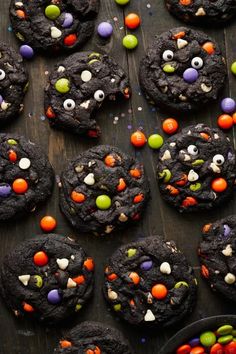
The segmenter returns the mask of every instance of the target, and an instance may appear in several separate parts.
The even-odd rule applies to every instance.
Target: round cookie
[[[236,250],[236,216],[228,216],[228,217],[206,225],[202,228],[202,240],[199,247],[199,258],[201,265],[201,274],[209,283],[212,289],[220,293],[225,297],[233,301],[236,301],[236,258],[235,254]]]
[[[67,51],[77,49],[87,42],[92,35],[94,30],[94,21],[97,15],[99,8],[99,0],[64,0],[60,1],[48,0],[31,1],[25,0],[19,1],[11,0],[10,7],[10,17],[13,29],[17,38],[21,41],[35,49],[49,52],[52,51],[56,52],[62,50]]]
[[[157,174],[161,196],[178,210],[190,212],[206,209],[210,209],[223,203],[232,196],[235,178],[235,154],[234,149],[226,135],[217,128],[210,128],[203,124],[198,124],[195,126],[190,126],[185,128],[179,133],[166,140],[160,151],[157,169]]]
[[[23,110],[23,99],[28,86],[28,76],[24,67],[22,57],[12,48],[0,41],[0,124],[4,123],[9,122]]]
[[[131,324],[146,327],[164,327],[172,325],[181,320],[184,316],[192,311],[196,300],[196,280],[194,276],[193,270],[188,264],[183,254],[177,250],[174,241],[166,242],[159,237],[148,237],[123,246],[116,250],[109,260],[105,269],[105,273],[104,294],[107,301],[114,311],[122,318]]]
[[[161,108],[175,113],[179,111],[186,112],[198,110],[204,105],[217,98],[218,94],[224,83],[226,74],[226,68],[224,59],[218,46],[207,34],[189,28],[182,27],[173,29],[156,36],[155,40],[147,51],[146,55],[142,60],[140,64],[140,84],[145,94]]]
[[[30,240],[25,241],[18,245],[4,258],[0,273],[1,283],[1,294],[9,308],[13,311],[16,316],[25,316],[52,324],[63,320],[79,311],[86,301],[90,298],[93,287],[93,272],[94,264],[92,258],[89,258],[84,251],[73,239],[54,234],[40,235]]]
[[[205,24],[217,24],[226,22],[232,18],[236,13],[236,4],[235,0],[224,0],[226,1],[218,0],[190,0],[186,1],[182,0],[165,0],[166,5],[168,10],[175,16],[181,20],[188,23]]]
[[[64,61],[58,63],[50,76],[48,85],[45,90],[45,113],[49,120],[51,126],[61,128],[79,134],[84,134],[90,137],[97,137],[100,133],[100,129],[97,124],[95,117],[96,110],[100,107],[105,99],[115,100],[119,95],[129,99],[130,93],[130,89],[128,79],[122,68],[109,56],[91,52],[80,52],[69,57]]]
[[[56,354],[88,354],[92,353],[97,354],[109,354],[113,353],[118,354],[132,354],[128,343],[121,333],[121,332],[113,328],[108,327],[103,324],[98,322],[93,322],[87,321],[78,325],[71,330],[67,333],[65,335],[61,341],[59,347],[53,352]]]
[[[21,216],[35,210],[37,205],[45,201],[51,194],[54,181],[54,173],[47,157],[39,147],[24,137],[13,134],[4,134],[0,134],[0,221],[7,220],[17,216]]]
[[[142,212],[149,197],[149,185],[141,163],[124,153],[119,149],[113,146],[101,145],[90,149],[80,154],[72,161],[61,175],[60,190],[60,205],[61,209],[71,224],[81,232],[93,232],[97,234],[108,234],[115,229],[126,227],[129,223],[136,223],[140,218]]]

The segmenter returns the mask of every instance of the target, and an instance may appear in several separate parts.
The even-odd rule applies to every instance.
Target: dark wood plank
[[[157,353],[166,340],[181,327],[197,319],[215,314],[236,313],[235,307],[213,294],[200,277],[196,252],[201,226],[205,223],[236,212],[236,205],[234,200],[216,211],[186,216],[180,215],[164,203],[160,197],[155,177],[157,154],[146,147],[139,151],[132,148],[129,142],[131,132],[141,127],[147,135],[156,131],[161,132],[161,121],[166,115],[153,109],[144,98],[140,91],[138,80],[138,72],[139,62],[154,35],[182,24],[167,13],[162,0],[132,1],[126,8],[121,8],[115,4],[114,0],[102,0],[98,23],[104,20],[110,20],[114,26],[114,34],[111,40],[107,42],[101,41],[97,35],[84,48],[108,53],[116,58],[129,74],[133,90],[133,95],[130,101],[121,101],[116,104],[108,103],[98,112],[98,118],[103,134],[98,143],[115,144],[144,162],[150,180],[152,195],[145,217],[138,227],[117,233],[111,237],[99,239],[86,235],[78,235],[81,244],[96,261],[96,289],[91,303],[71,325],[86,319],[97,320],[119,328],[129,339],[136,354],[146,353],[150,354]],[[195,268],[199,284],[198,303],[194,313],[177,327],[169,330],[150,333],[132,328],[115,318],[108,309],[104,301],[101,290],[105,262],[117,246],[143,236],[158,234],[166,239],[174,239]],[[94,141],[82,139],[63,132],[51,130],[43,118],[43,88],[47,79],[46,72],[50,70],[56,62],[55,58],[46,58],[39,56],[27,64],[30,75],[30,88],[25,101],[25,110],[21,117],[2,130],[21,133],[40,144],[48,154],[57,174],[58,175],[70,159],[78,153],[94,145]],[[52,352],[61,332],[61,328],[45,328],[38,324],[17,320],[9,313],[4,304],[0,301],[0,332],[2,336],[0,343],[0,353],[9,354],[48,354]],[[40,233],[39,224],[40,217],[48,213],[55,216],[58,221],[57,232],[65,235],[76,234],[68,225],[58,209],[58,191],[55,185],[53,197],[46,205],[26,219],[12,223],[0,225],[1,246],[0,251],[0,259],[19,242]],[[126,52],[121,43],[125,31],[123,24],[124,15],[132,11],[139,13],[142,19],[142,26],[134,32],[139,37],[139,47],[133,52]],[[206,29],[221,45],[226,54],[228,65],[236,58],[235,45],[235,23],[224,29]],[[200,121],[216,127],[216,117],[220,114],[219,104],[215,103],[200,114],[177,117],[182,127]],[[1,7],[0,18],[0,38],[17,49],[18,45],[12,33],[8,31],[9,22],[8,15],[9,0],[0,0]],[[236,93],[235,78],[229,72],[229,80],[222,95],[231,94],[233,98]],[[118,123],[114,125],[114,117],[119,117]],[[235,142],[235,136],[231,130],[230,134]]]

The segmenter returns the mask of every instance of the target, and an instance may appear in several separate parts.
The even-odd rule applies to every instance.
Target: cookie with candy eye
[[[236,4],[235,0],[173,0],[165,0],[166,5],[171,14],[177,17],[181,20],[188,23],[205,24],[217,24],[226,22],[236,15]]]
[[[192,269],[188,264],[183,254],[177,250],[174,241],[166,242],[159,237],[149,237],[123,246],[116,250],[107,263],[105,270],[104,295],[107,301],[116,314],[131,324],[146,327],[165,327],[176,323],[193,310],[196,298],[196,280]]]
[[[17,53],[10,47],[4,43],[0,42],[0,124],[9,122],[17,116],[23,109],[23,99],[28,86],[28,76],[24,67],[22,57]]]
[[[84,305],[90,297],[93,289],[93,275],[94,263],[92,258],[88,257],[85,252],[73,239],[54,234],[40,235],[30,240],[25,241],[18,245],[4,258],[0,273],[1,288],[0,292],[7,305],[14,313],[18,317],[23,316],[52,324],[63,320],[77,313]]]
[[[7,220],[16,217],[20,217],[28,214],[34,211],[39,204],[44,202],[51,194],[54,181],[54,173],[47,157],[39,147],[30,141],[25,139],[24,137],[13,134],[0,134],[0,221]]]
[[[200,109],[204,105],[217,98],[218,94],[224,83],[226,74],[226,66],[220,50],[217,44],[205,33],[183,27],[179,27],[158,35],[147,51],[146,55],[140,63],[140,84],[146,95],[161,108],[173,112],[181,111],[186,112]]]
[[[149,198],[149,185],[142,164],[116,147],[105,145],[100,145],[79,154],[68,166],[61,175],[61,180],[59,184],[60,190],[60,207],[70,223],[81,232],[93,232],[96,234],[108,234],[116,229],[126,227],[130,224],[136,223],[141,217],[142,213]]]
[[[95,115],[97,110],[103,103],[105,99],[115,100],[120,96],[128,99],[130,95],[130,88],[127,76],[121,67],[109,56],[91,52],[80,52],[69,57],[64,61],[57,64],[54,71],[50,74],[49,82],[45,90],[45,112],[50,122],[51,126],[67,130],[77,134],[83,134],[92,137],[97,137],[100,133],[100,129],[97,124]]]
[[[53,352],[56,354],[108,354],[114,353],[117,354],[131,354],[131,350],[129,345],[127,341],[123,336],[121,332],[116,329],[107,326],[103,324],[98,322],[93,322],[87,321],[78,325],[70,330],[70,332],[66,333],[63,338],[60,342],[59,347]]]
[[[232,196],[236,173],[235,166],[235,151],[230,141],[223,132],[216,128],[210,128],[203,124],[199,124],[185,128],[181,132],[166,140],[160,151],[157,169],[157,174],[161,196],[170,204],[180,211],[191,212],[206,209],[210,209],[223,203]]]
[[[236,227],[236,216],[228,216],[226,218],[204,225],[202,229],[202,239],[199,246],[199,258],[201,265],[201,273],[211,287],[213,291],[216,291],[225,297],[233,301],[236,301]]]
[[[48,52],[69,51],[76,49],[80,47],[87,42],[92,35],[94,30],[94,22],[99,10],[99,0],[61,0],[63,1],[43,0],[31,1],[25,0],[19,1],[15,0],[11,0],[10,7],[10,17],[13,29],[17,38],[22,42],[37,50]]]

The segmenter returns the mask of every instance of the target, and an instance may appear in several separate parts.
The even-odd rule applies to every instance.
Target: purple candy
[[[65,13],[64,22],[62,23],[62,27],[64,28],[68,28],[72,26],[74,20],[72,14],[68,13]]]
[[[0,94],[0,105],[3,101],[3,98]]]
[[[107,22],[103,22],[98,25],[97,31],[100,36],[104,38],[107,38],[111,36],[113,32],[113,28],[111,24]]]
[[[23,58],[30,59],[34,56],[34,52],[33,48],[32,48],[28,45],[22,45],[20,48],[20,53]]]
[[[224,235],[225,237],[229,236],[230,232],[231,232],[231,228],[226,224],[223,225],[224,231]]]
[[[194,338],[189,341],[189,345],[192,347],[198,346],[200,343],[200,339],[196,337],[197,338]]]
[[[0,187],[0,197],[4,198],[8,197],[11,193],[11,189],[12,190],[10,185],[8,184],[1,184]]]
[[[150,261],[145,261],[141,263],[140,268],[143,270],[147,271],[151,269],[153,265],[153,263],[150,259]]]
[[[236,104],[234,99],[230,98],[224,98],[221,102],[221,108],[224,113],[232,113],[234,112],[236,108]]]
[[[191,83],[195,82],[198,78],[199,75],[197,70],[193,68],[189,68],[185,70],[183,74],[183,78],[187,83]]]
[[[55,305],[61,302],[62,298],[58,290],[56,289],[52,290],[48,293],[47,297],[48,301],[48,302],[54,305]]]

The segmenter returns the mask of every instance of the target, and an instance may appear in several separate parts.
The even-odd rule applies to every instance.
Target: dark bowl
[[[188,325],[175,334],[166,344],[161,350],[159,354],[175,354],[178,347],[184,344],[194,337],[207,330],[212,330],[216,329],[222,325],[226,324],[230,324],[236,327],[236,315],[232,315],[222,315],[210,317],[205,318]]]

